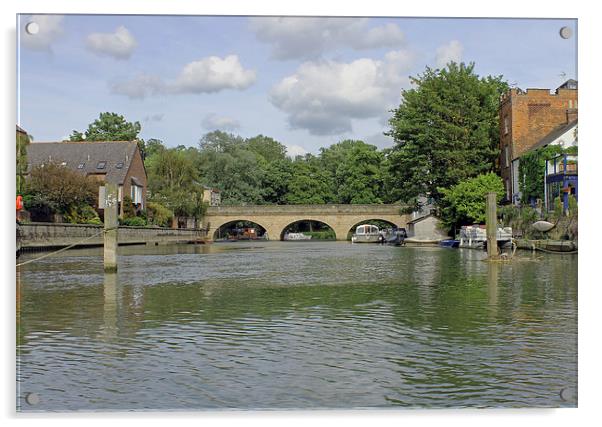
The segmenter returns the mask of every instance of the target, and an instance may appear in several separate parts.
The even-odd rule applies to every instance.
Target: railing
[[[563,154],[552,159],[546,161],[546,175],[567,174],[578,174],[578,156],[572,155]]]

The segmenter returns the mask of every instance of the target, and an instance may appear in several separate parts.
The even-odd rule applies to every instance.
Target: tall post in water
[[[494,259],[498,257],[497,236],[497,215],[496,211],[497,199],[496,193],[491,192],[486,195],[486,225],[487,243],[487,247],[488,255],[490,259]]]
[[[112,273],[117,271],[117,258],[118,236],[118,214],[117,185],[106,183],[105,186],[105,198],[106,196],[104,212],[104,270],[108,273]]]

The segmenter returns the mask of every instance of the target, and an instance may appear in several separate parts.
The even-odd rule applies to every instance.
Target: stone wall
[[[215,233],[221,226],[234,221],[249,221],[257,224],[265,229],[270,240],[280,240],[285,229],[294,222],[311,220],[321,222],[327,225],[335,231],[337,240],[346,240],[348,232],[357,224],[370,220],[383,220],[400,227],[405,227],[409,219],[409,215],[400,215],[401,205],[332,205],[267,205],[227,206],[211,207],[207,210],[202,228],[208,228],[208,238],[212,239]]]
[[[83,246],[90,245],[103,245],[103,226],[59,223],[27,223],[21,225],[21,249],[30,249],[52,247],[63,247],[78,243]],[[206,234],[204,230],[139,227],[124,227],[119,227],[118,238],[119,244],[167,244],[191,241],[204,238]]]

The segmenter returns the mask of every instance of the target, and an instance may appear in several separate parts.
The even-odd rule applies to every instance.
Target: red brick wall
[[[145,170],[143,160],[138,147],[136,147],[133,158],[131,164],[124,181],[123,190],[123,196],[131,196],[131,179],[132,177],[136,178],[139,183],[143,186],[143,192],[142,190],[144,205],[146,207],[147,179],[146,171]]]
[[[510,169],[506,167],[505,152],[507,145],[509,155],[508,164],[511,160],[521,156],[548,134],[559,126],[565,124],[576,116],[578,93],[577,89],[559,89],[553,94],[547,89],[529,89],[525,92],[518,89],[512,89],[503,96],[500,103],[500,155],[499,162],[501,174],[504,181],[511,180]],[[506,133],[504,120],[507,118],[508,124],[508,132]]]

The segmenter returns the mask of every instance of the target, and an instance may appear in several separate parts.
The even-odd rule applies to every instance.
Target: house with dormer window
[[[138,211],[146,208],[147,176],[142,157],[136,141],[118,141],[98,142],[86,141],[84,142],[31,142],[27,148],[27,173],[34,167],[52,162],[57,163],[98,181],[99,190],[97,208],[100,210],[104,209],[105,192],[105,183],[112,183],[118,186],[119,213],[123,214],[123,201],[125,196],[130,196],[133,204]]]

